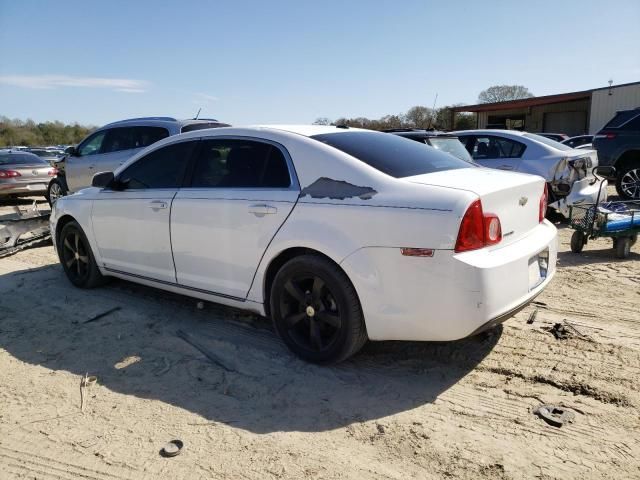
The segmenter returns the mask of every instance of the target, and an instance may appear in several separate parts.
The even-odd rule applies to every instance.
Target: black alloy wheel
[[[104,278],[99,271],[87,239],[79,225],[75,221],[71,221],[62,228],[58,242],[58,254],[65,273],[73,285],[82,288],[92,288],[103,283]]]
[[[328,259],[314,255],[305,255],[292,259],[283,266],[275,277],[271,295],[271,312],[276,330],[286,344],[292,351],[305,360],[317,363],[333,363],[341,361],[356,353],[367,340],[365,325],[359,301],[352,285],[342,270]]]

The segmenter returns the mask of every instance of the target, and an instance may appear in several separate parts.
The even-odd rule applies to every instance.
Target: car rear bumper
[[[364,314],[369,339],[376,340],[450,341],[473,335],[509,318],[540,294],[551,280],[555,272],[557,253],[557,231],[551,223],[544,221],[524,237],[510,244],[456,254],[450,250],[435,250],[433,257],[407,257],[402,255],[399,248],[373,247],[361,249],[346,258],[341,264],[353,282],[360,299]],[[541,252],[548,252],[546,275],[536,278],[532,274],[535,270],[534,263]]]
[[[569,206],[585,204],[595,204],[598,199],[598,194],[600,187],[600,180],[593,183],[593,177],[588,177],[575,181],[568,196],[550,204],[549,207],[553,208],[566,217],[569,218]],[[607,180],[602,180],[605,182],[602,186],[600,201],[606,201],[607,197],[607,188],[608,184]]]
[[[0,196],[17,195],[21,196],[38,195],[46,193],[48,181],[44,181],[13,183],[0,183]]]

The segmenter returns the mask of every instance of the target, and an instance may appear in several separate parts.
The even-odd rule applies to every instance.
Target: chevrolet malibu
[[[545,180],[537,176],[486,169],[399,136],[357,129],[321,126],[274,126],[201,130],[169,137],[145,149],[114,171],[94,175],[92,186],[57,202],[51,214],[51,229],[60,261],[71,283],[80,288],[95,287],[111,276],[271,316],[278,335],[293,352],[310,362],[327,363],[342,361],[357,352],[367,340],[450,341],[473,335],[504,321],[527,304],[546,287],[555,272],[557,231],[544,217],[547,206]]]

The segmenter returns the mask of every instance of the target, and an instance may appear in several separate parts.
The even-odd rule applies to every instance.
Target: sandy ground
[[[209,303],[199,310],[195,300],[119,281],[93,291],[74,289],[65,278],[51,246],[27,250],[0,260],[0,478],[81,479],[401,479],[640,478],[640,244],[626,261],[616,260],[609,240],[592,241],[580,256],[569,252],[570,230],[560,227],[559,271],[548,289],[530,306],[499,328],[475,338],[447,344],[386,342],[370,344],[352,360],[332,368],[311,366],[291,356],[276,338],[267,320]],[[556,429],[531,413],[541,403],[557,404],[576,414],[573,422]],[[158,454],[165,442],[180,438],[186,446],[179,457],[165,459]],[[216,354],[225,368],[215,363],[176,334],[184,331]],[[566,320],[575,328],[568,339],[558,340],[548,330],[554,323]],[[85,374],[97,376],[97,384],[85,390],[86,406],[81,412],[80,381]],[[91,323],[85,321],[116,306],[121,309]],[[534,323],[526,324],[531,313],[538,309]]]

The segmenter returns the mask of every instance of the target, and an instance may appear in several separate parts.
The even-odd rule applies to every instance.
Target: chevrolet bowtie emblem
[[[519,205],[522,206],[526,205],[527,201],[528,203],[528,198],[526,197],[521,197],[519,200]]]

